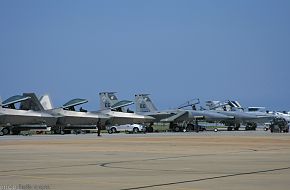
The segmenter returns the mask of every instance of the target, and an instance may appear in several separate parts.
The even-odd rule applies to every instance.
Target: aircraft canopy
[[[111,105],[111,109],[115,109],[124,107],[129,105],[134,104],[134,102],[129,100],[123,100],[118,102],[112,106]]]
[[[67,108],[72,107],[83,104],[89,102],[85,99],[75,98],[77,99],[73,99],[63,105],[62,108]]]
[[[17,95],[13,96],[2,102],[2,106],[5,106],[18,103],[19,102],[25,101],[26,100],[31,98],[29,97],[20,95]]]

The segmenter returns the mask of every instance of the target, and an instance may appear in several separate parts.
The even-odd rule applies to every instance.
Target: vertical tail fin
[[[30,98],[22,102],[21,102],[20,107],[21,108],[19,109],[26,110],[43,111],[44,109],[40,102],[39,101],[36,95],[34,94],[36,93],[23,93],[23,96],[27,97],[31,97]]]
[[[50,98],[49,95],[43,95],[39,100],[44,109],[44,110],[48,110],[53,109],[53,106]]]
[[[98,107],[102,110],[105,109],[110,109],[111,107],[112,106],[118,102],[118,99],[115,94],[117,93],[115,92],[100,92],[99,94],[100,102],[99,100],[100,104],[100,107]]]
[[[231,110],[238,111],[244,111],[244,109],[240,104],[238,101],[230,101],[229,99],[228,104],[229,105]]]
[[[228,104],[228,105],[234,108],[242,108],[239,102],[237,101],[230,101],[229,99]]]
[[[157,111],[157,109],[149,97],[149,94],[136,94],[135,97],[136,112],[153,112]]]

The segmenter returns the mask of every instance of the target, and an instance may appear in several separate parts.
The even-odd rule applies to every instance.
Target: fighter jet
[[[170,128],[176,132],[186,130],[186,131],[193,130],[193,127],[196,126],[196,130],[198,131],[199,129],[198,122],[199,120],[203,120],[209,122],[217,122],[225,120],[232,119],[232,117],[217,113],[203,110],[196,110],[195,105],[196,104],[192,104],[191,105],[193,109],[192,110],[188,110],[184,109],[183,108],[190,105],[191,104],[186,105],[184,105],[176,109],[160,111],[159,112],[149,97],[149,94],[136,94],[135,96],[136,112],[137,113],[154,117],[155,118],[155,122],[165,122],[170,123]],[[179,123],[183,122],[183,126],[178,125],[178,122]],[[194,122],[195,126],[191,123]],[[186,126],[184,126],[184,121],[185,123]]]
[[[259,124],[263,124],[267,122],[269,122],[274,118],[275,118],[273,115],[257,111],[255,112],[249,112],[245,111],[237,101],[228,101],[230,100],[222,102],[218,101],[207,101],[206,104],[209,108],[211,111],[233,117],[233,119],[231,120],[221,121],[229,128],[227,128],[230,132],[233,128],[235,130],[239,130],[241,124],[246,125],[245,130],[256,130],[257,125]]]
[[[271,113],[269,111],[269,114],[272,114],[278,117],[282,117],[283,118],[289,123],[290,123],[290,113],[285,111],[279,112],[280,111],[275,111]]]
[[[284,111],[270,111],[265,109],[267,108],[263,107],[258,107],[254,106],[256,107],[251,106],[253,107],[248,107],[248,112],[250,112],[256,114],[262,115],[266,113],[267,114],[273,115],[277,117],[284,118],[289,124],[290,122],[290,112]]]
[[[109,125],[115,125],[132,124],[151,123],[154,119],[153,117],[141,115],[142,114],[137,114],[133,112],[128,109],[126,111],[125,107],[130,105],[134,103],[133,101],[127,100],[123,100],[119,101],[115,94],[117,93],[115,92],[101,92],[100,94],[99,92],[100,104],[100,110],[93,113],[101,113],[110,116],[110,120],[106,123]]]
[[[23,106],[28,103],[32,97],[24,95],[17,95],[13,96],[2,102],[0,99],[0,136],[3,135],[13,134],[16,135],[20,133],[21,131],[34,129],[37,130],[46,129],[55,125],[56,123],[56,118],[50,114],[46,113],[45,112],[42,106],[39,106],[38,109],[33,110]],[[20,103],[20,106],[17,104]],[[31,105],[34,106],[36,105]]]
[[[106,115],[89,112],[81,107],[78,112],[75,107],[79,105],[89,102],[85,99],[81,99],[79,98],[73,99],[69,101],[62,106],[57,108],[53,108],[52,105],[51,101],[48,95],[41,96],[39,100],[38,101],[35,95],[36,94],[28,94],[29,96],[33,96],[36,98],[32,99],[36,102],[39,101],[40,103],[44,108],[46,112],[52,115],[57,118],[57,120],[56,124],[52,129],[53,132],[57,134],[64,134],[70,131],[75,131],[83,129],[97,129],[97,125],[100,121],[102,126],[110,118]]]

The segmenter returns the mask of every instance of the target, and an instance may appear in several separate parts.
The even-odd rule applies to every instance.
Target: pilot
[[[194,103],[192,106],[192,110],[196,110],[196,105]]]
[[[226,106],[223,106],[223,110],[226,111],[227,111],[227,110]]]
[[[80,108],[80,112],[87,112],[87,110],[82,108],[81,106]]]
[[[127,111],[127,113],[134,113],[134,111],[133,111],[128,108]]]

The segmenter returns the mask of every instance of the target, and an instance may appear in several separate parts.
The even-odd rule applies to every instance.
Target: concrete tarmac
[[[114,190],[129,190],[140,189],[149,190],[170,189],[174,190],[178,189],[183,190],[189,189],[210,190],[214,189],[227,190],[258,189],[256,190],[289,189],[290,185],[290,134],[272,134],[264,131],[244,132],[231,132],[173,133],[145,134],[126,134],[105,134],[99,138],[95,134],[77,135],[68,135],[8,136],[0,137],[0,190],[21,189],[37,189],[86,190],[91,189]]]

